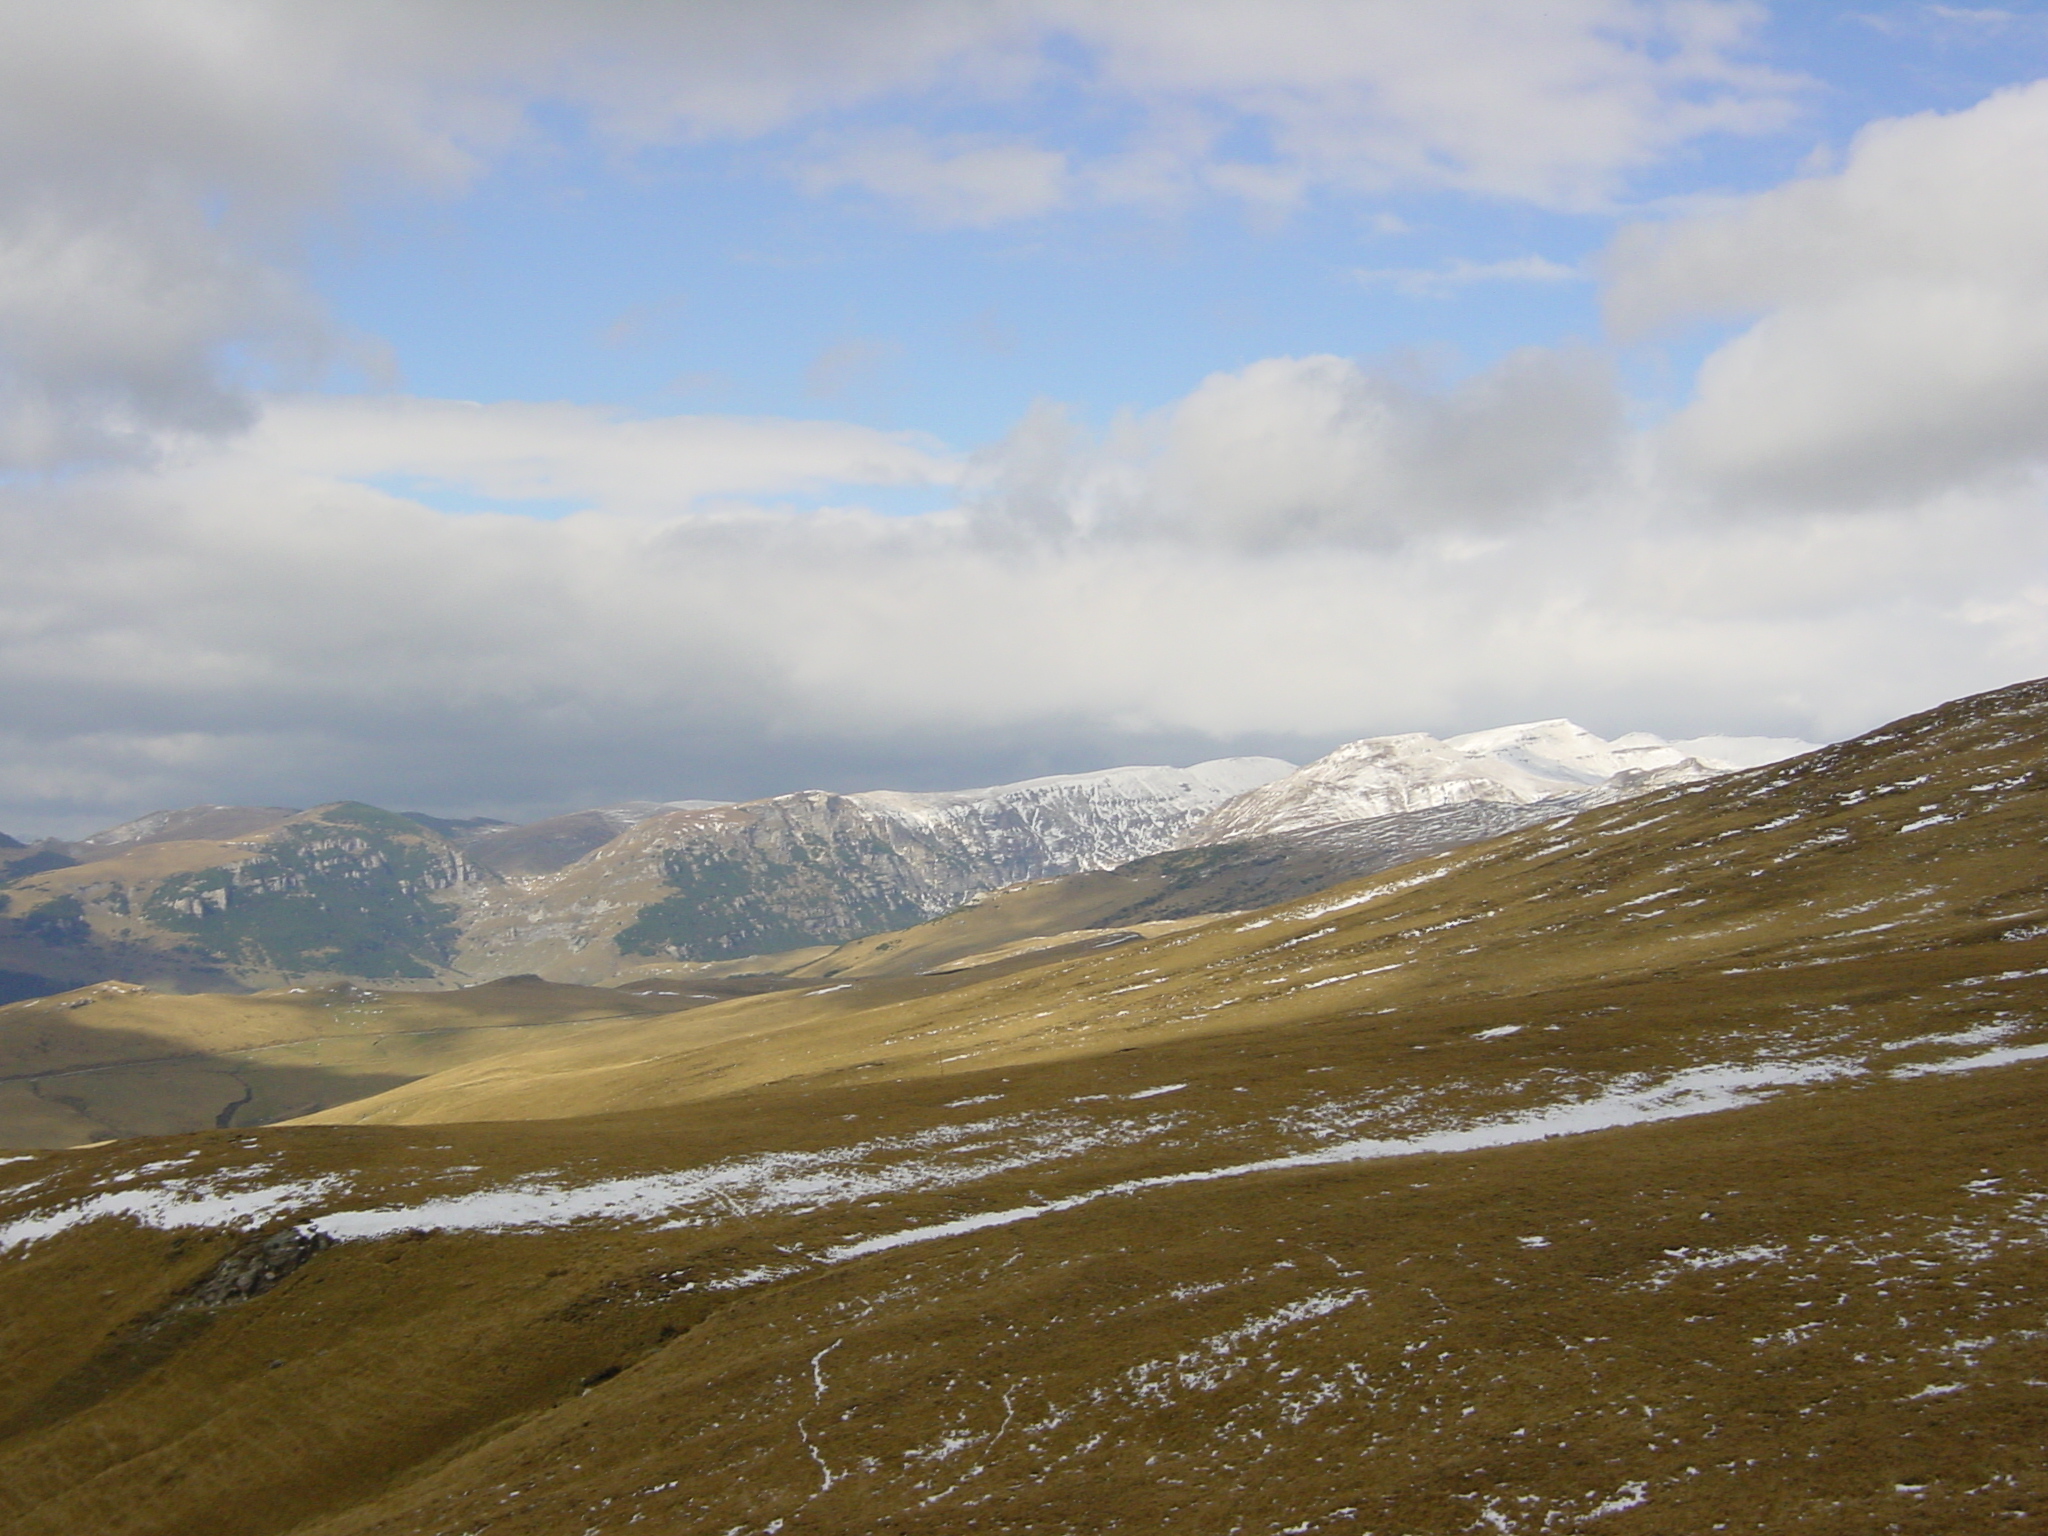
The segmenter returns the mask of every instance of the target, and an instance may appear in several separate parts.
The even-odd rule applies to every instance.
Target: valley
[[[418,1022],[503,996],[504,973],[565,985],[684,995],[835,982],[831,995],[938,997],[986,978],[1176,930],[1598,805],[1728,770],[1663,743],[1615,747],[1561,721],[1442,742],[1416,735],[1356,743],[1301,771],[1272,759],[1225,760],[1188,769],[1124,769],[948,794],[793,795],[745,805],[641,802],[519,829],[479,818],[461,822],[346,803],[303,813],[275,807],[202,807],[156,814],[63,847],[45,843],[12,887],[28,915],[1,928],[55,999],[0,1006],[0,1033],[43,1030],[59,1008],[70,1031],[99,1037],[98,1059],[13,1074],[0,1091],[0,1144],[60,1145],[124,1134],[260,1124],[336,1108],[497,1052],[501,1037]],[[619,1013],[607,992],[521,1025],[522,1049],[585,1051],[590,1011]],[[223,1056],[208,1033],[215,1017],[300,1021]],[[168,982],[178,991],[244,993],[239,1003],[179,1004],[154,996]],[[512,877],[478,861],[540,863],[549,849],[565,862],[552,871]],[[760,1012],[806,1028],[807,1005],[787,999]],[[1786,743],[1733,743],[1734,750],[1773,754]],[[325,1028],[341,998],[350,1027]]]

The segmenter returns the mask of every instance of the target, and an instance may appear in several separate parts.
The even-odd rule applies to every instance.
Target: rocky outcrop
[[[242,1246],[223,1260],[198,1283],[184,1300],[187,1307],[214,1308],[244,1301],[268,1291],[335,1242],[331,1236],[312,1227],[289,1227]]]

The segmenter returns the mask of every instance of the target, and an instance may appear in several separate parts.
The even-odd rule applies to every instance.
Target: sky
[[[0,830],[73,836],[162,806],[333,801],[516,819],[632,799],[742,798],[800,788],[955,787],[1122,764],[1265,752],[1302,761],[1358,736],[1568,717],[1602,734],[1845,736],[1962,694],[2048,673],[2048,7],[1651,0],[596,0],[0,1]]]

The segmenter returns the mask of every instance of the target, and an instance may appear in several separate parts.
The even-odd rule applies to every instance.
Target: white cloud
[[[1385,285],[1415,297],[1441,297],[1471,285],[1491,283],[1551,283],[1583,280],[1583,274],[1571,267],[1534,254],[1482,263],[1456,257],[1436,268],[1405,268],[1357,269],[1352,276],[1366,285]]]
[[[760,504],[956,482],[964,468],[941,444],[839,423],[629,414],[560,404],[262,396],[255,387],[311,371],[333,342],[292,273],[303,220],[397,188],[450,191],[534,140],[533,103],[580,106],[610,145],[767,136],[815,186],[860,186],[935,222],[980,225],[1076,204],[1230,196],[1280,206],[1321,189],[1435,188],[1589,209],[1690,136],[1781,121],[1786,83],[1737,64],[1759,10],[1732,4],[1346,0],[1022,0],[575,7],[508,0],[283,8],[250,0],[112,1],[23,20],[0,59],[0,460],[30,466],[164,450],[156,465],[1,486],[0,825],[18,833],[216,797],[291,803],[348,795],[436,810],[536,811],[618,798],[970,781],[1011,773],[1570,714],[1597,729],[1833,735],[1944,697],[2048,669],[2048,529],[2036,480],[2048,417],[2048,85],[1867,130],[1837,171],[1628,234],[1611,255],[1613,316],[1632,333],[1704,316],[1747,327],[1707,361],[1694,401],[1650,441],[1627,433],[1609,368],[1593,351],[1529,349],[1454,385],[1331,356],[1273,357],[1205,379],[1179,402],[1095,436],[1046,404],[964,470],[961,510],[912,518],[762,510]],[[1090,143],[985,126],[1050,100],[1086,102],[1117,128]],[[1532,257],[1372,275],[1419,290],[1567,275]],[[435,511],[403,493],[418,488],[584,509],[558,520]],[[854,344],[820,359],[819,387],[839,387],[877,354]],[[1760,499],[1781,504],[1777,519],[1719,516]]]
[[[1115,141],[1056,151],[1030,139],[965,145],[903,125],[838,146],[806,171],[813,186],[861,185],[938,222],[983,224],[1037,215],[1071,202],[1174,202],[1216,192],[1257,204],[1290,206],[1312,190],[1450,189],[1574,210],[1606,206],[1630,177],[1684,143],[1713,132],[1765,132],[1788,121],[1799,83],[1741,57],[1764,12],[1750,3],[1584,0],[1535,8],[1519,0],[1443,0],[1425,7],[1394,0],[1025,0],[983,11],[991,30],[947,62],[1030,100],[1033,88],[1055,87],[1133,125]],[[1046,46],[1055,39],[1086,58],[1077,69]]]
[[[505,402],[489,404],[404,397],[305,397],[274,401],[250,434],[225,451],[207,450],[190,456],[184,474],[214,476],[272,475],[364,483],[412,482],[507,501],[568,501],[611,512],[674,515],[716,498],[817,494],[841,486],[948,485],[958,471],[952,457],[927,438],[837,422],[715,416],[644,418],[578,405]]]
[[[1619,445],[1619,401],[1603,362],[1588,352],[1528,349],[1449,389],[1441,391],[1334,356],[1270,359],[1207,379],[1186,398],[1148,420],[1123,422],[1102,445],[1086,444],[1054,414],[1034,412],[1008,444],[982,457],[972,480],[978,515],[995,530],[1186,540],[1251,550],[1326,543],[1397,544],[1419,535],[1462,533],[1538,516],[1614,471]]]
[[[1859,133],[1840,172],[1795,182],[1671,224],[1628,230],[1612,250],[1610,310],[1618,327],[1635,334],[1690,317],[1741,318],[1752,323],[1706,359],[1694,399],[1669,426],[1668,445],[1677,466],[1730,492],[1849,505],[1917,498],[1980,475],[2007,472],[2048,459],[2048,202],[2039,193],[2048,168],[2048,82],[2000,93],[1968,111],[1881,121]]]
[[[1691,516],[1684,491],[1624,475],[1571,493],[1570,515],[1520,516],[1512,430],[1556,359],[1532,359],[1450,395],[1411,394],[1337,359],[1279,359],[1212,380],[1123,443],[1094,444],[1045,409],[979,467],[1016,519],[1098,499],[1125,520],[1006,540],[974,516],[748,512],[735,486],[944,473],[946,461],[879,434],[834,436],[807,423],[624,422],[566,409],[388,401],[358,415],[322,402],[287,402],[235,448],[39,488],[0,488],[0,694],[0,828],[82,830],[160,805],[222,799],[293,804],[347,796],[429,810],[523,814],[627,798],[938,784],[1261,747],[1295,754],[1375,731],[1462,729],[1565,713],[1597,729],[1830,736],[1969,690],[2048,670],[2048,527],[2036,496],[1957,492],[1914,509],[1737,521]],[[439,512],[359,481],[402,472],[514,496],[587,494],[600,509],[556,520]],[[714,499],[714,512],[660,513],[692,497]],[[1491,460],[1478,490],[1456,478]]]
[[[585,111],[603,140],[628,146],[695,136],[755,134],[919,80],[966,48],[999,62],[1007,33],[1001,17],[925,0],[877,0],[856,9],[806,0],[759,6],[628,4],[599,7],[522,0],[281,6],[261,0],[112,0],[89,6],[39,6],[11,15],[0,72],[0,468],[145,453],[156,434],[231,430],[249,419],[248,384],[300,377],[336,345],[296,274],[295,245],[309,219],[390,194],[460,191],[486,166],[539,140],[528,109],[547,100]]]
[[[249,417],[248,386],[302,378],[337,345],[298,279],[295,246],[308,223],[392,194],[456,193],[506,157],[544,146],[536,105],[579,112],[613,148],[805,134],[793,168],[816,189],[857,184],[933,223],[985,225],[1085,201],[1155,201],[1218,194],[1284,205],[1312,189],[1447,188],[1572,208],[1599,205],[1633,172],[1701,133],[1762,128],[1783,120],[1788,82],[1738,61],[1761,12],[1735,0],[1449,0],[1422,8],[1399,0],[898,0],[579,5],[562,0],[421,0],[282,6],[262,0],[108,0],[89,6],[35,6],[10,16],[0,79],[0,467],[31,467],[146,451],[154,434],[230,430]],[[1122,125],[1103,137],[1042,142],[1067,122]],[[947,125],[964,110],[1003,124],[964,138]]]
[[[1068,201],[1068,168],[1065,154],[1020,143],[931,140],[905,129],[854,136],[833,136],[828,147],[801,169],[800,182],[814,192],[852,185],[906,205],[922,220],[933,225],[984,227],[1050,212]]]
[[[1400,187],[1450,188],[1560,207],[1593,208],[1613,197],[1627,176],[1687,140],[1715,131],[1754,132],[1783,124],[1795,86],[1789,78],[1740,60],[1745,45],[1764,17],[1761,6],[1588,0],[1533,7],[1518,0],[1444,0],[1425,6],[1387,0],[1049,0],[1045,8],[1099,49],[1098,70],[1111,89],[1158,112],[1205,115],[1216,130],[1262,130],[1276,161],[1308,183],[1360,190]],[[1212,146],[1195,168],[1233,163]]]
[[[48,468],[77,460],[147,456],[160,432],[216,434],[245,426],[254,414],[224,353],[234,345],[288,373],[299,373],[330,348],[317,309],[275,272],[248,260],[217,237],[190,211],[150,204],[123,221],[93,220],[62,209],[17,208],[0,219],[0,467]]]

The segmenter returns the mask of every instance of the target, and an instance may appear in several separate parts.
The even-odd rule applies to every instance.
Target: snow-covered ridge
[[[1672,742],[1648,733],[1632,733],[1609,742],[1567,720],[1557,719],[1499,727],[1441,740],[1420,732],[1356,740],[1299,770],[1248,791],[1199,821],[1184,840],[1190,846],[1270,833],[1298,831],[1474,801],[1526,804],[1585,795],[1630,785],[1684,782],[1775,761],[1814,749],[1814,744],[1790,739],[1715,736]]]
[[[1108,868],[1170,847],[1198,820],[1231,800],[1294,771],[1294,765],[1278,758],[1243,757],[1212,760],[1188,767],[1140,766],[1039,778],[978,789],[936,792],[867,791],[849,797],[871,812],[926,833],[957,840],[992,856],[1023,835],[1040,844],[1052,867],[1075,870]]]

